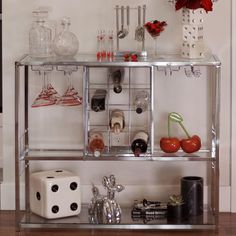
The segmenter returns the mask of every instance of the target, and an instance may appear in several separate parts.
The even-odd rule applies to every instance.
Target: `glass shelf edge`
[[[41,161],[45,160],[52,161],[56,160],[63,161],[173,161],[204,161],[215,162],[216,158],[210,156],[210,151],[200,152],[193,155],[188,154],[188,156],[183,156],[182,153],[177,153],[173,155],[164,154],[160,152],[155,152],[152,154],[148,154],[144,156],[134,157],[132,153],[122,154],[104,154],[104,156],[97,158],[90,155],[84,154],[83,150],[44,150],[46,151],[40,150],[28,150],[23,157],[21,154],[20,159],[22,161],[26,160],[29,161]],[[63,154],[60,152],[64,152]]]
[[[120,224],[93,223],[89,222],[87,208],[87,204],[82,204],[81,211],[79,215],[70,217],[55,219],[45,219],[31,212],[27,213],[25,212],[21,215],[21,219],[18,223],[21,228],[62,228],[67,229],[71,228],[91,229],[135,229],[166,229],[175,230],[184,229],[188,230],[195,229],[216,229],[215,217],[210,210],[204,211],[203,215],[199,217],[188,222],[184,222],[180,224],[168,223],[166,218],[160,219],[156,219],[144,224],[142,220],[138,221],[131,219],[131,207],[125,207],[121,206],[123,215],[122,216]]]
[[[75,65],[80,66],[101,67],[114,66],[135,67],[139,67],[162,66],[220,66],[221,64],[220,60],[218,59],[216,55],[212,54],[203,59],[189,59],[183,58],[178,54],[165,54],[161,55],[158,59],[153,59],[151,56],[143,59],[137,62],[126,62],[119,58],[113,61],[107,61],[109,60],[101,61],[97,61],[95,55],[87,53],[79,53],[75,59],[65,60],[59,58],[53,57],[42,59],[32,59],[29,55],[25,55],[20,58],[15,63],[19,66],[29,66],[33,65],[37,66],[50,65]]]
[[[51,224],[31,223],[20,223],[20,228],[23,229],[117,229],[122,230],[126,229],[133,230],[216,230],[217,226],[213,224],[195,225],[176,225],[172,224],[172,225],[167,224],[159,225],[146,225],[142,224],[138,225],[127,225],[108,225],[90,224],[92,225],[84,224],[61,224],[55,225]]]

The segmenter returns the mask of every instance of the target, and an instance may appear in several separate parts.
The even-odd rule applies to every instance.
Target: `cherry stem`
[[[170,132],[170,122],[171,124],[170,119],[168,116],[168,137],[170,138],[171,137]]]
[[[180,125],[184,131],[188,138],[192,138],[191,137],[182,123],[183,122],[179,122]]]

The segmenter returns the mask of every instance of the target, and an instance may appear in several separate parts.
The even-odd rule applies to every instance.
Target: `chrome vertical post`
[[[20,231],[20,187],[19,168],[19,158],[20,160],[19,153],[19,99],[19,90],[20,70],[20,65],[17,61],[15,64],[15,105],[14,103],[15,109],[15,218],[16,230],[19,231]]]
[[[84,66],[83,69],[83,90],[84,94],[83,95],[84,99],[83,104],[83,118],[85,122],[84,129],[84,156],[85,158],[88,154],[88,136],[89,118],[88,111],[87,109],[89,101],[89,90],[88,86],[89,80],[89,68],[86,66]]]
[[[26,66],[24,68],[24,130],[25,128],[24,135],[25,135],[24,142],[24,152],[29,149],[29,125],[28,127],[29,123],[28,105],[28,101],[29,75],[29,68],[30,67]],[[25,208],[27,213],[31,212],[30,211],[29,194],[29,181],[30,174],[29,165],[29,161],[27,160],[25,160]]]
[[[151,154],[153,154],[154,150],[154,119],[153,115],[154,107],[154,79],[155,75],[154,66],[151,66],[150,69],[150,97],[151,101],[150,106],[151,106],[150,109],[150,140],[151,150]]]
[[[212,67],[212,99],[212,152],[212,158],[215,158],[215,161],[212,162],[211,168],[211,200],[212,210],[215,217],[215,220],[216,228],[218,228],[219,222],[219,139],[220,133],[219,135],[220,123],[220,82],[221,66],[219,65],[215,65],[217,66]]]

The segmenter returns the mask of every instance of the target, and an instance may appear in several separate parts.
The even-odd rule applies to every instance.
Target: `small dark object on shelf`
[[[157,201],[150,201],[146,199],[143,199],[143,206],[147,206],[151,205],[160,206],[161,204],[161,202]]]
[[[173,195],[171,196],[170,197],[170,201],[167,205],[167,219],[168,223],[180,223],[184,221],[187,216],[186,213],[186,205],[184,201],[183,202],[183,197],[180,195]]]

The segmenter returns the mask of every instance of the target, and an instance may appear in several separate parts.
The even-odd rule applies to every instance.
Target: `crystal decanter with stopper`
[[[56,55],[63,57],[71,57],[75,56],[78,51],[79,47],[79,43],[77,38],[75,34],[71,32],[69,28],[71,23],[70,22],[70,18],[68,17],[64,17],[61,22],[61,24],[62,30],[56,36],[54,40],[54,51]]]

